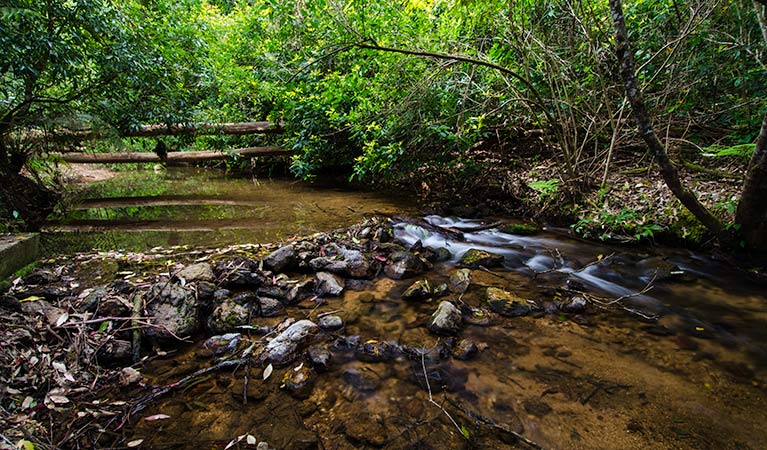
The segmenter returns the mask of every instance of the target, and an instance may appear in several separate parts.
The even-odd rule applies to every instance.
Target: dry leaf
[[[69,318],[69,314],[65,312],[56,320],[55,326],[58,327],[59,327],[65,323]]]
[[[248,445],[256,445],[257,443],[257,442],[256,438],[252,435],[248,434],[246,438],[246,441]]]
[[[145,440],[141,439],[137,439],[129,442],[125,445],[129,448],[134,448],[140,446],[143,442]]]
[[[264,369],[263,376],[263,380],[265,380],[269,378],[273,371],[273,367],[272,364],[270,364]]]
[[[167,419],[171,418],[171,416],[164,414],[154,414],[156,415],[149,416],[143,419],[146,421],[154,421]]]

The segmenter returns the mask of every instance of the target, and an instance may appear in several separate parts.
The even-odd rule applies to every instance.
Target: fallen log
[[[230,150],[225,152],[219,151],[203,151],[171,152],[167,154],[167,162],[171,163],[180,162],[190,163],[231,159],[235,157],[246,158],[260,156],[272,156],[289,155],[291,152],[280,147],[249,147]],[[95,153],[79,153],[72,153],[56,154],[60,159],[69,163],[97,164],[120,163],[155,163],[162,162],[161,158],[154,153],[146,152]]]
[[[118,131],[86,129],[82,130],[60,129],[45,131],[34,129],[20,132],[20,138],[24,140],[38,141],[47,139],[53,141],[80,141],[100,139],[112,136],[127,137],[150,137],[184,135],[188,134],[201,135],[213,135],[217,134],[230,135],[273,134],[280,134],[283,130],[282,124],[266,121],[257,121],[253,122],[206,124],[175,124],[171,125],[161,124],[143,125],[138,128],[125,131]]]

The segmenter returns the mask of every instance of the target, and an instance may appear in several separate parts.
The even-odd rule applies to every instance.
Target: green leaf
[[[464,426],[462,424],[461,429],[461,431],[465,439],[470,439],[470,433],[468,429]]]

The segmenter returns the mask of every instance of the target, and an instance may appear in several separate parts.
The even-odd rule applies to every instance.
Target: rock
[[[478,326],[488,326],[492,324],[490,313],[485,309],[481,308],[477,308],[465,306],[463,309],[465,323]]]
[[[337,296],[341,294],[344,288],[345,283],[343,279],[329,272],[317,272],[316,275],[317,280],[315,288],[317,295],[322,296],[328,295],[333,296]]]
[[[344,325],[344,323],[340,316],[333,315],[322,316],[318,321],[318,324],[321,329],[328,331],[334,331],[342,329]]]
[[[47,300],[36,300],[34,301],[22,301],[20,304],[21,311],[27,315],[41,315],[45,317],[48,324],[53,327],[57,322],[67,311],[52,305]]]
[[[296,283],[288,290],[285,299],[285,303],[288,305],[293,305],[308,297],[313,297],[316,284],[316,279],[313,277],[307,277]]]
[[[344,249],[342,252],[343,257],[347,265],[346,273],[349,277],[356,278],[368,278],[372,277],[373,267],[364,255],[364,254],[356,250],[350,250]]]
[[[461,294],[465,293],[469,286],[471,282],[472,278],[472,274],[470,269],[463,268],[453,271],[450,276],[448,282],[448,287],[451,292],[457,294]]]
[[[48,284],[56,282],[59,278],[52,271],[38,268],[33,270],[32,272],[22,278],[26,285],[35,285]]]
[[[234,351],[240,343],[242,336],[240,333],[226,333],[228,334],[214,336],[208,339],[203,343],[202,347],[212,351],[214,355],[218,356],[230,353]]]
[[[391,361],[394,357],[396,347],[388,343],[375,340],[370,340],[358,345],[355,350],[355,355],[357,359],[361,361],[374,363]]]
[[[304,399],[308,398],[314,386],[316,379],[314,371],[309,366],[302,364],[292,369],[287,371],[283,377],[281,388],[288,391],[292,396],[298,399]]]
[[[371,370],[359,370],[352,368],[344,371],[342,375],[343,380],[357,391],[362,392],[374,392],[380,385],[380,378]]]
[[[449,260],[452,256],[452,253],[445,247],[440,247],[436,248],[429,248],[434,254],[434,262],[440,262]]]
[[[450,293],[448,286],[446,283],[442,283],[438,285],[433,289],[433,297],[436,298],[444,297]]]
[[[412,253],[405,251],[399,251],[390,255],[390,264],[385,267],[385,271],[386,275],[393,279],[401,279],[415,276],[421,273],[425,270],[425,264],[419,257]]]
[[[431,317],[428,324],[428,329],[435,334],[446,335],[451,335],[456,334],[461,330],[462,324],[462,315],[459,309],[450,302],[446,301],[442,301],[435,312]]]
[[[514,223],[502,227],[499,231],[506,234],[523,235],[523,236],[536,234],[541,231],[540,227],[533,224],[525,223]]]
[[[471,359],[477,355],[478,351],[478,347],[475,342],[469,339],[462,339],[459,343],[453,353],[453,355],[456,359],[463,360],[467,360]]]
[[[266,283],[266,279],[262,273],[257,271],[250,271],[246,269],[238,269],[233,272],[229,273],[224,282],[224,286],[231,288],[243,288],[252,289],[257,288]]]
[[[249,315],[249,308],[245,306],[237,304],[233,299],[226,299],[215,308],[208,320],[207,325],[210,331],[214,333],[225,333],[233,330],[237,327],[248,323]]]
[[[635,266],[642,271],[642,274],[645,278],[650,279],[654,278],[656,281],[660,281],[678,278],[682,278],[685,273],[676,265],[667,261],[661,257],[653,257],[640,260]]]
[[[117,294],[130,296],[135,292],[136,286],[128,281],[124,280],[115,280],[111,285],[112,290]]]
[[[277,300],[271,298],[265,297],[257,297],[260,304],[260,313],[262,317],[272,317],[280,315],[284,313],[285,309],[282,303]]]
[[[387,441],[387,437],[389,434],[384,426],[377,421],[372,417],[357,417],[356,420],[347,421],[345,426],[346,428],[345,433],[351,442],[360,448],[365,446],[382,447]]]
[[[231,300],[239,305],[246,306],[254,304],[258,305],[258,297],[256,293],[250,292],[247,292],[236,295]]]
[[[406,289],[402,296],[403,300],[413,301],[424,300],[428,299],[432,297],[432,288],[427,280],[419,280]]]
[[[313,368],[319,372],[323,372],[329,370],[331,360],[332,356],[329,350],[326,346],[322,345],[317,345],[309,348],[307,352],[307,355],[311,364]]]
[[[208,263],[202,262],[201,263],[193,264],[186,267],[176,274],[177,278],[186,280],[187,283],[199,281],[213,282],[215,278],[212,267]]]
[[[287,269],[294,267],[296,263],[296,257],[294,249],[292,245],[287,245],[282,247],[265,257],[263,261],[265,266],[266,266],[275,272],[282,272]]]
[[[267,344],[263,354],[266,361],[278,365],[284,365],[289,363],[298,356],[300,349],[310,341],[314,335],[318,333],[320,327],[308,320],[300,320],[291,325]]]
[[[504,261],[504,257],[505,256],[478,249],[472,248],[467,251],[460,259],[459,264],[469,268],[476,269],[482,266],[488,268],[497,267],[502,265]]]
[[[568,303],[562,305],[561,308],[562,311],[569,313],[579,314],[585,312],[588,302],[584,297],[580,296],[573,296]]]
[[[102,301],[108,297],[109,293],[106,287],[96,287],[87,295],[81,300],[78,310],[82,312],[95,312],[99,307]]]
[[[97,354],[97,358],[100,364],[105,365],[110,365],[130,361],[132,357],[132,347],[131,342],[124,340],[110,339],[100,347]]]
[[[310,268],[316,272],[321,271],[326,271],[334,273],[343,274],[347,272],[347,263],[338,257],[317,257],[310,260],[309,263]]]
[[[219,289],[214,292],[213,297],[214,301],[219,303],[231,296],[231,291],[230,291],[226,289]]]
[[[213,283],[205,281],[200,281],[195,284],[198,300],[209,301],[214,298],[214,295],[216,291],[216,287]]]
[[[518,297],[513,294],[498,288],[493,288],[491,287],[487,289],[486,300],[490,310],[506,317],[514,317],[523,316],[529,314],[531,310],[531,308],[524,299]]]
[[[140,382],[142,379],[142,375],[135,369],[131,367],[125,367],[120,371],[118,379],[118,384],[124,387]]]

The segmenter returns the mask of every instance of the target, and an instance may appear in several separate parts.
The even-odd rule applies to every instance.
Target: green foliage
[[[538,200],[543,201],[549,200],[555,198],[559,190],[559,186],[560,182],[558,179],[551,179],[547,180],[542,180],[530,182],[528,183],[528,187],[538,192]]]
[[[665,230],[662,226],[647,222],[646,216],[638,214],[636,211],[627,207],[623,207],[620,211],[616,212],[605,210],[598,212],[596,216],[582,218],[571,227],[574,232],[584,237],[595,237],[606,241],[616,235],[626,235],[638,240],[647,239],[652,239],[656,233]]]
[[[730,157],[738,157],[747,160],[751,158],[755,149],[755,144],[751,143],[749,144],[741,144],[730,146],[715,144],[707,147],[703,149],[703,156],[715,158],[732,156]]]

